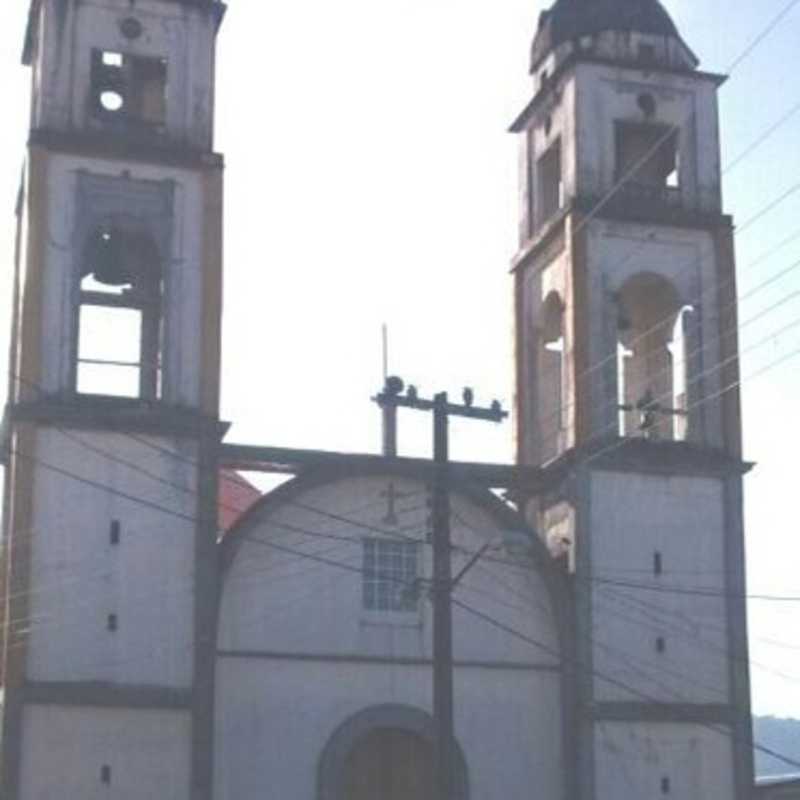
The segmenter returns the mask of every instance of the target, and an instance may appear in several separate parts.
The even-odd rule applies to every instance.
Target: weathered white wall
[[[596,782],[596,797],[600,800],[618,800],[622,798],[653,798],[662,796],[661,782],[666,776],[670,782],[669,796],[689,800],[729,800],[734,794],[730,731],[722,726],[718,732],[705,727],[657,723],[622,724],[618,723],[600,723],[595,740]]]
[[[27,676],[32,681],[91,681],[179,687],[190,687],[192,678],[194,543],[197,499],[195,469],[178,459],[196,459],[195,449],[188,440],[178,447],[166,440],[154,438],[147,440],[171,453],[161,453],[124,435],[70,430],[69,437],[54,427],[37,432],[33,530],[16,534],[30,536],[31,560],[21,568],[30,568],[29,629]],[[113,457],[131,462],[161,479],[157,480],[107,458],[90,447],[110,453]],[[121,542],[115,546],[110,544],[110,523],[114,518],[121,522]],[[47,464],[99,485],[94,487],[47,468]],[[107,616],[117,614],[118,631],[107,630]],[[105,491],[105,486],[132,499]],[[183,516],[166,514],[162,508]]]
[[[216,797],[246,800],[263,796],[265,786],[297,800],[313,800],[318,759],[332,732],[353,714],[375,704],[400,703],[431,711],[431,674],[429,665],[366,664],[347,660],[347,656],[430,659],[431,617],[428,601],[417,614],[381,614],[362,610],[362,537],[381,536],[365,527],[393,532],[385,521],[387,502],[383,495],[391,483],[405,497],[397,503],[399,528],[406,535],[424,538],[429,511],[423,484],[387,475],[334,481],[283,499],[268,500],[233,536],[240,536],[239,550],[224,579],[220,619],[217,688]],[[491,558],[510,558],[508,552],[494,551],[467,574],[454,597],[543,644],[537,648],[457,608],[454,612],[454,652],[458,661],[490,662],[492,667],[458,666],[456,684],[457,732],[469,766],[473,800],[528,798],[532,788],[543,797],[558,797],[562,780],[560,679],[556,670],[559,648],[554,612],[541,575],[523,558],[516,567],[490,562]],[[486,539],[508,535],[499,522],[464,496],[453,496],[454,573]],[[349,566],[349,570],[309,560],[299,554],[315,556]],[[424,546],[424,575],[430,576],[430,546]],[[340,522],[312,512],[313,507],[342,517]],[[281,528],[282,524],[317,535],[312,536]],[[292,656],[317,657],[302,662]]]
[[[431,667],[423,666],[361,665],[222,658],[218,665],[215,782],[215,800],[257,800],[271,796],[305,800],[317,800],[317,771],[322,750],[338,727],[351,716],[368,707],[392,702],[431,711]],[[561,708],[556,676],[544,673],[462,668],[455,679],[456,734],[469,768],[470,800],[527,800],[531,797],[559,798],[562,790]]]
[[[96,48],[142,56],[168,59],[166,132],[170,140],[201,149],[210,149],[212,144],[214,99],[214,45],[216,33],[211,14],[188,5],[157,0],[140,0],[133,8],[127,0],[105,0],[101,2],[63,3],[43,2],[40,17],[42,40],[34,61],[34,90],[31,127],[69,132],[91,130],[90,94],[91,50]],[[138,40],[128,40],[121,34],[119,24],[122,19],[133,16],[143,24],[144,33]]]
[[[202,341],[198,333],[198,321],[203,318],[203,296],[204,284],[203,257],[204,185],[200,174],[195,171],[136,163],[124,165],[126,177],[134,181],[172,181],[174,185],[174,202],[170,251],[165,265],[164,331],[164,397],[172,404],[196,407],[200,404]],[[72,362],[76,323],[74,301],[83,242],[77,240],[78,208],[78,176],[81,169],[94,175],[121,178],[121,163],[97,158],[50,155],[48,159],[47,184],[47,217],[49,221],[44,276],[42,288],[43,308],[40,322],[44,332],[41,343],[42,389],[50,392],[71,391]]]
[[[600,700],[623,700],[686,703],[727,703],[729,699],[729,669],[724,571],[724,502],[721,481],[711,478],[658,476],[594,471],[591,494],[591,572],[577,577],[591,582],[594,670],[627,686],[630,690],[595,677],[595,696]],[[653,554],[662,553],[664,574],[660,577],[653,576]],[[711,596],[670,592],[669,588],[707,589]],[[661,635],[666,643],[665,653],[657,653],[654,640]],[[628,587],[613,585],[615,581],[634,585]]]
[[[80,798],[84,800],[142,800],[146,798],[168,798],[172,800],[189,800],[189,717],[176,712],[160,711],[128,711],[124,715],[114,710],[69,708],[49,706],[28,706],[24,713],[20,800],[55,800],[59,798]],[[111,767],[111,782],[108,786],[101,781],[101,770],[104,765]]]

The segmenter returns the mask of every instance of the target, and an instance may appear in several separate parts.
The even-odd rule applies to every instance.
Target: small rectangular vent
[[[663,558],[661,552],[656,551],[654,554],[653,563],[653,572],[656,577],[663,575]]]

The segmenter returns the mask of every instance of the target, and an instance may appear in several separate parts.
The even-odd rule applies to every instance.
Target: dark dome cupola
[[[557,0],[551,8],[541,14],[531,53],[531,71],[535,72],[550,54],[556,54],[556,61],[561,61],[560,53],[567,55],[577,51],[585,55],[623,62],[648,62],[672,68],[695,69],[699,61],[683,41],[674,22],[659,0]]]

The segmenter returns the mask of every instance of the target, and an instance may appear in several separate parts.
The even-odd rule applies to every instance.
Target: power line
[[[554,656],[555,652],[546,644],[535,639],[491,616],[471,607],[454,598],[453,603],[463,610],[516,638]],[[613,677],[594,670],[589,670],[577,661],[574,665],[579,671],[587,672],[599,680],[633,695],[646,702],[669,706],[653,697],[636,689]],[[754,741],[752,746],[758,751],[771,756],[794,768],[800,769],[800,761],[796,761]],[[700,726],[732,739],[736,738],[732,731],[703,723],[696,723]],[[561,660],[561,656],[555,655]]]
[[[758,284],[744,294],[718,308],[718,314],[730,309],[739,307],[743,303],[790,274],[800,267],[800,261],[795,261],[788,267]],[[662,328],[675,323],[675,313],[670,313],[643,331],[636,334],[629,344],[631,348]],[[617,354],[616,350],[583,369],[575,378],[576,385],[605,365],[617,359]],[[691,301],[694,305],[701,304],[707,296],[717,296],[719,291],[733,284],[736,280],[736,275],[726,280],[715,283],[701,292],[699,296]],[[800,181],[792,189],[757,212],[748,224],[751,224],[776,207],[789,196],[800,189]],[[577,398],[567,403],[560,409],[545,417],[541,422],[548,422],[576,404]],[[677,274],[682,275],[694,267],[701,267],[706,259],[701,259],[687,263]],[[781,242],[774,250],[767,253],[767,257],[795,239],[800,238],[800,230]],[[738,328],[733,328],[728,331],[718,331],[713,339],[721,341],[724,336],[732,335]],[[765,260],[763,255],[747,266],[744,270],[749,270]],[[697,348],[691,355],[695,355],[704,349],[704,345]],[[560,368],[551,367],[549,372],[554,373]],[[735,233],[740,234],[747,226],[747,224]],[[646,246],[644,241],[640,247]]]
[[[759,147],[765,142],[779,129],[800,111],[800,102],[790,108],[777,122],[770,126],[760,135],[743,151],[730,162],[726,166],[722,172],[723,175],[727,174],[747,158]]]
[[[364,575],[362,569],[326,557],[308,553],[280,544],[263,540],[257,537],[243,536],[247,540],[275,550],[284,552],[306,560]],[[489,615],[475,609],[454,597],[453,604],[515,636],[543,649],[561,660],[561,655],[547,645],[532,638],[495,619]],[[645,698],[650,702],[657,702],[650,697],[614,678],[594,672],[595,676],[606,682]],[[783,761],[791,766],[800,767],[800,762],[796,762],[772,750],[756,744],[756,749]],[[398,581],[408,585],[408,581],[399,581],[387,574],[384,579]],[[722,732],[713,726],[705,726],[718,732]],[[725,735],[730,735],[730,731],[724,731]],[[95,487],[97,482],[92,482]]]
[[[767,37],[772,32],[777,28],[782,21],[800,1],[800,0],[791,0],[766,26],[750,43],[739,56],[737,56],[727,69],[728,74],[732,74],[744,60],[746,60],[752,53]]]

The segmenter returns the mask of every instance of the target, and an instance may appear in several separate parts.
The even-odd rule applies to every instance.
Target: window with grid
[[[419,564],[419,545],[415,542],[400,541],[372,538],[363,540],[363,588],[362,603],[365,610],[383,612],[416,612],[418,605],[417,583]]]

